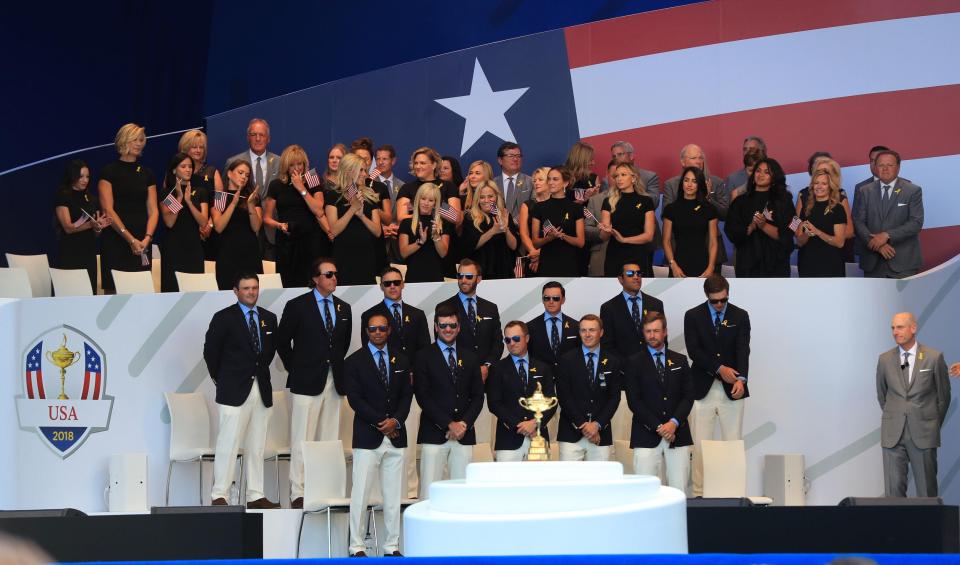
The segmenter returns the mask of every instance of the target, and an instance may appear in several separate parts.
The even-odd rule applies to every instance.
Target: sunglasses
[[[475,277],[477,276],[477,275],[469,273],[458,273],[457,276],[458,279],[462,279],[471,280]]]
[[[337,271],[328,271],[324,272],[321,272],[314,276],[324,276],[324,277],[329,279],[334,278],[338,275]]]
[[[437,326],[441,329],[457,329],[459,325],[458,322],[439,323],[438,321]]]
[[[521,336],[509,336],[503,338],[504,343],[509,345],[511,342],[516,343],[517,343],[521,342],[522,338]]]
[[[389,325],[371,325],[366,328],[368,333],[374,333],[378,332],[385,333],[389,330]]]
[[[640,277],[642,273],[638,270],[626,270],[624,271],[623,272],[623,277],[628,278],[636,277]]]
[[[562,298],[561,296],[543,296],[542,299],[545,302],[559,302],[563,299]]]
[[[725,298],[715,299],[709,299],[710,304],[723,304],[728,302],[728,298],[726,296]]]
[[[393,286],[398,287],[402,285],[403,281],[399,279],[398,280],[382,281],[381,283],[384,288],[395,287]]]

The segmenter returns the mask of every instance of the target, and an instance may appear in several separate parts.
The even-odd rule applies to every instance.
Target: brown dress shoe
[[[210,503],[214,506],[224,506],[228,505],[228,503],[226,499],[222,497],[215,499]]]
[[[276,509],[280,508],[280,504],[272,502],[266,498],[261,498],[256,500],[248,502],[246,507],[249,509]]]
[[[303,497],[298,497],[292,500],[291,501],[290,508],[295,509],[302,509],[303,507]]]
[[[363,551],[359,551],[349,556],[350,557],[367,557],[366,553]]]

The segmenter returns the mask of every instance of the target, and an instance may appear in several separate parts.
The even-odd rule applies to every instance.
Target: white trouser
[[[418,466],[417,462],[418,454],[417,445],[413,443],[417,439],[420,421],[421,410],[414,397],[411,402],[411,406],[406,420],[403,425],[407,432],[407,437],[410,444],[405,454],[404,469],[404,474],[406,478],[406,485],[405,496],[408,498],[417,498],[419,489]]]
[[[464,479],[466,467],[472,460],[473,445],[463,445],[457,440],[448,440],[442,444],[421,444],[420,481],[420,500],[428,499],[430,483],[443,479],[444,467],[449,468],[449,479]]]
[[[694,443],[692,475],[692,496],[702,496],[703,481],[702,440],[714,440],[715,423],[719,421],[722,440],[727,441],[742,439],[744,400],[730,400],[726,395],[720,380],[715,380],[708,392],[702,400],[695,400],[690,419]]]
[[[216,443],[214,467],[214,482],[211,499],[223,498],[229,500],[236,460],[241,441],[244,440],[244,465],[247,485],[246,498],[248,502],[263,498],[263,456],[271,410],[263,405],[258,385],[255,381],[243,405],[237,407],[219,404],[219,430]]]
[[[369,502],[370,489],[378,467],[383,500],[383,512],[386,535],[382,545],[384,554],[388,554],[399,549],[400,520],[401,512],[401,492],[404,481],[403,474],[403,464],[405,448],[396,448],[385,436],[380,446],[374,450],[353,448],[352,489],[350,507],[350,537],[349,550],[350,554],[366,550],[364,542],[366,527],[366,509]]]
[[[290,471],[291,499],[303,497],[303,464],[302,441],[334,441],[339,439],[340,411],[343,397],[336,392],[331,369],[328,373],[324,389],[320,395],[315,396],[292,394],[291,431],[291,456]]]
[[[513,450],[495,450],[495,460],[498,462],[518,462],[526,460],[530,446],[530,437],[524,437],[522,445],[518,448]]]
[[[592,443],[587,438],[583,437],[575,443],[563,442],[558,442],[559,448],[559,457],[560,461],[609,461],[611,454],[611,446],[600,446]]]
[[[662,438],[658,446],[654,448],[633,448],[633,454],[634,472],[639,475],[650,475],[659,477],[662,463],[666,460],[666,476],[668,486],[676,488],[686,493],[687,482],[689,477],[690,465],[690,446],[676,447],[671,449],[668,441]]]

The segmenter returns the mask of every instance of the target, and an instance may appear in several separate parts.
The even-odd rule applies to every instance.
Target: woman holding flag
[[[585,244],[585,232],[583,216],[583,205],[567,199],[566,192],[573,180],[571,172],[562,166],[557,166],[550,169],[546,180],[551,198],[537,204],[533,211],[532,230],[532,244],[540,250],[538,276],[551,277],[575,277],[580,275],[581,250]]]
[[[341,159],[334,188],[329,192],[330,200],[326,205],[326,213],[334,239],[333,255],[338,268],[337,283],[343,285],[374,284],[377,270],[377,257],[373,246],[380,244],[381,227],[379,197],[374,189],[366,184],[367,175],[363,158],[350,152]]]
[[[449,252],[451,235],[454,230],[453,224],[439,215],[437,203],[441,201],[440,187],[432,183],[423,183],[416,192],[413,215],[403,220],[398,230],[399,238],[399,251],[407,266],[405,282],[441,282],[444,277],[444,264],[443,259]]]
[[[56,264],[57,268],[66,269],[87,269],[91,283],[91,289],[96,290],[96,259],[97,251],[96,236],[111,223],[109,217],[101,215],[94,200],[90,196],[88,190],[90,179],[89,167],[82,160],[73,160],[68,165],[56,196],[55,212],[57,221],[56,225],[59,241],[59,253]]]
[[[217,191],[211,213],[214,228],[218,235],[216,266],[216,275],[218,286],[221,290],[232,289],[237,273],[262,273],[262,266],[259,243],[257,235],[261,227],[263,214],[258,200],[259,192],[255,186],[251,185],[246,189],[252,168],[246,159],[236,159],[229,164],[226,171],[227,183],[226,191]]]
[[[473,201],[468,216],[462,225],[463,232],[462,237],[464,255],[480,265],[485,279],[513,278],[518,240],[515,232],[515,224],[506,209],[504,199],[497,186],[493,181],[487,180],[475,189]]]
[[[189,154],[181,152],[173,156],[166,170],[163,183],[165,195],[159,207],[167,230],[162,243],[161,280],[161,292],[175,292],[179,290],[175,273],[204,273],[204,252],[201,237],[201,227],[208,224],[208,194],[204,187],[194,187],[191,182],[194,170],[194,162]]]

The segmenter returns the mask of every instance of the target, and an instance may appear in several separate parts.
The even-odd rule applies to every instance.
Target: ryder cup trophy
[[[69,399],[65,393],[65,379],[66,369],[78,361],[80,357],[80,352],[71,352],[66,347],[67,339],[64,334],[63,342],[59,348],[54,351],[46,351],[46,359],[60,369],[60,392],[58,398],[60,401]]]
[[[528,461],[549,461],[549,455],[545,440],[540,433],[540,426],[543,412],[554,408],[558,403],[558,397],[547,397],[543,394],[541,385],[538,381],[534,394],[530,397],[520,397],[519,404],[524,408],[533,412],[536,423],[536,434],[531,439],[530,446],[527,458]]]

